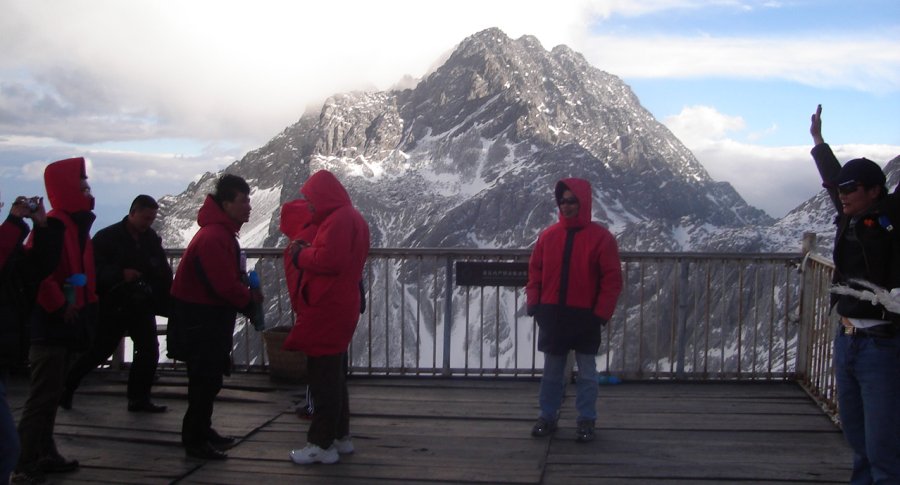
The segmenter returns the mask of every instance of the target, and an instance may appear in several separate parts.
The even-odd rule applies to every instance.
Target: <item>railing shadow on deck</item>
[[[798,381],[833,419],[836,411],[834,382],[831,370],[831,336],[836,323],[828,310],[832,264],[818,255],[795,253],[621,253],[624,287],[615,315],[603,331],[603,341],[598,358],[598,371],[625,380],[713,380]],[[350,349],[352,373],[366,375],[430,376],[535,377],[541,374],[544,358],[537,350],[537,325],[525,312],[525,295],[522,286],[462,286],[455,284],[454,263],[462,261],[509,263],[518,270],[528,259],[531,250],[442,249],[408,249],[372,248],[365,271],[366,311],[362,313]],[[286,294],[281,249],[255,248],[245,250],[250,264],[262,275],[267,304],[267,328],[292,326],[294,317]],[[242,316],[235,329],[234,367],[245,372],[267,371],[270,361],[261,333],[255,331]],[[165,337],[161,339],[162,366],[179,369],[179,363],[165,359]],[[177,267],[182,250],[170,249],[172,268]],[[159,319],[161,335],[165,333],[165,319]]]

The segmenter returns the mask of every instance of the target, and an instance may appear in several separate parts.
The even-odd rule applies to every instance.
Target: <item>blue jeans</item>
[[[8,376],[6,371],[0,371],[0,484],[8,484],[11,475],[18,461],[20,450],[19,438],[14,419],[7,400],[7,396]]]
[[[839,412],[844,435],[854,452],[853,472],[850,483],[855,484],[890,483],[900,483],[900,334],[890,338],[880,338],[845,335],[839,332],[834,341],[834,368],[838,394]]]
[[[553,422],[557,419],[565,391],[565,371],[567,355],[555,355],[544,353],[544,367],[540,385],[539,402],[541,410],[540,417]],[[596,403],[599,387],[596,368],[596,354],[575,353],[578,369],[576,383],[576,408],[578,412],[578,420],[596,420]]]

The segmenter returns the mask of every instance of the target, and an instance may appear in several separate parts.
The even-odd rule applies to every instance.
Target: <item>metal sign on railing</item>
[[[470,261],[456,261],[456,286],[492,286],[515,287],[523,287],[527,284],[528,274],[528,264],[524,262],[492,262]]]

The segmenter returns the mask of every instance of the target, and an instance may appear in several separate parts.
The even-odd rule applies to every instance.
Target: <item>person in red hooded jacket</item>
[[[53,271],[58,263],[63,231],[62,223],[56,219],[48,219],[41,198],[35,198],[30,200],[20,195],[15,200],[6,219],[0,226],[0,484],[8,483],[19,458],[20,442],[14,418],[6,398],[9,372],[28,368],[23,360],[27,355],[28,343],[27,324],[33,310],[34,294],[39,283]],[[31,248],[26,250],[23,243],[32,230],[25,222],[26,217],[32,220],[35,234]]]
[[[246,277],[245,259],[236,236],[242,225],[249,220],[251,209],[248,184],[242,177],[225,173],[217,182],[215,192],[207,196],[198,213],[199,230],[191,240],[178,266],[171,289],[172,310],[167,329],[167,349],[169,357],[186,362],[188,374],[188,406],[182,422],[182,442],[188,456],[211,460],[219,460],[228,458],[224,451],[235,444],[234,438],[219,435],[212,427],[214,401],[223,384],[223,376],[230,372],[233,337],[236,314],[253,315],[256,306],[262,302],[262,292],[248,288]]]
[[[64,380],[71,353],[86,350],[91,342],[91,333],[97,313],[96,279],[92,245],[89,234],[94,218],[94,200],[87,180],[85,159],[72,158],[55,162],[47,166],[44,173],[45,186],[52,210],[47,214],[48,218],[60,221],[64,227],[61,253],[55,270],[40,283],[31,320],[31,345],[29,356],[31,371],[30,394],[26,401],[19,424],[21,451],[17,472],[30,479],[43,474],[72,471],[78,467],[78,460],[68,460],[60,455],[53,438],[53,434],[57,408],[64,390]]]
[[[307,434],[307,446],[290,451],[290,459],[296,464],[333,463],[339,461],[339,453],[349,453],[354,450],[349,434],[349,402],[345,378],[347,350],[358,321],[361,302],[359,287],[370,244],[368,224],[353,206],[346,190],[332,173],[322,170],[312,175],[301,188],[317,230],[312,242],[292,241],[292,265],[301,271],[297,320],[284,345],[285,350],[299,350],[306,353],[309,385],[316,400],[316,409]]]
[[[540,233],[530,259],[526,293],[528,314],[535,316],[539,326],[538,349],[544,353],[544,366],[539,395],[540,415],[532,430],[532,435],[538,437],[547,436],[555,430],[565,387],[564,373],[568,352],[574,349],[578,366],[576,407],[578,412],[576,438],[580,442],[592,441],[594,434],[598,386],[596,366],[596,355],[599,349],[602,329],[611,317],[622,288],[621,265],[615,238],[607,229],[591,220],[592,194],[590,184],[583,179],[567,178],[556,183],[555,195],[560,220]]]

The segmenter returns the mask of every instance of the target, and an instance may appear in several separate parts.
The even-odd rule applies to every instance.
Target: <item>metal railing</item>
[[[803,271],[803,292],[800,312],[802,329],[798,360],[798,380],[807,391],[833,419],[837,420],[837,407],[836,384],[832,366],[833,347],[832,343],[838,323],[837,315],[831,311],[830,296],[831,282],[835,267],[831,261],[809,252],[802,265]]]
[[[826,262],[796,254],[644,253],[621,253],[624,287],[615,315],[605,328],[598,359],[598,370],[627,379],[802,379],[813,396],[832,396],[827,340],[827,295],[830,275]],[[455,286],[452,265],[458,261],[520,262],[528,260],[530,250],[372,249],[364,276],[367,310],[362,314],[349,351],[353,373],[380,375],[420,375],[535,376],[541,373],[544,355],[537,351],[537,325],[525,312],[524,288]],[[262,275],[267,301],[267,325],[289,326],[295,321],[286,296],[280,249],[247,249],[250,261]],[[235,365],[241,370],[263,370],[269,363],[262,337],[240,316],[235,333]],[[171,250],[173,267],[177,266],[179,250]]]

